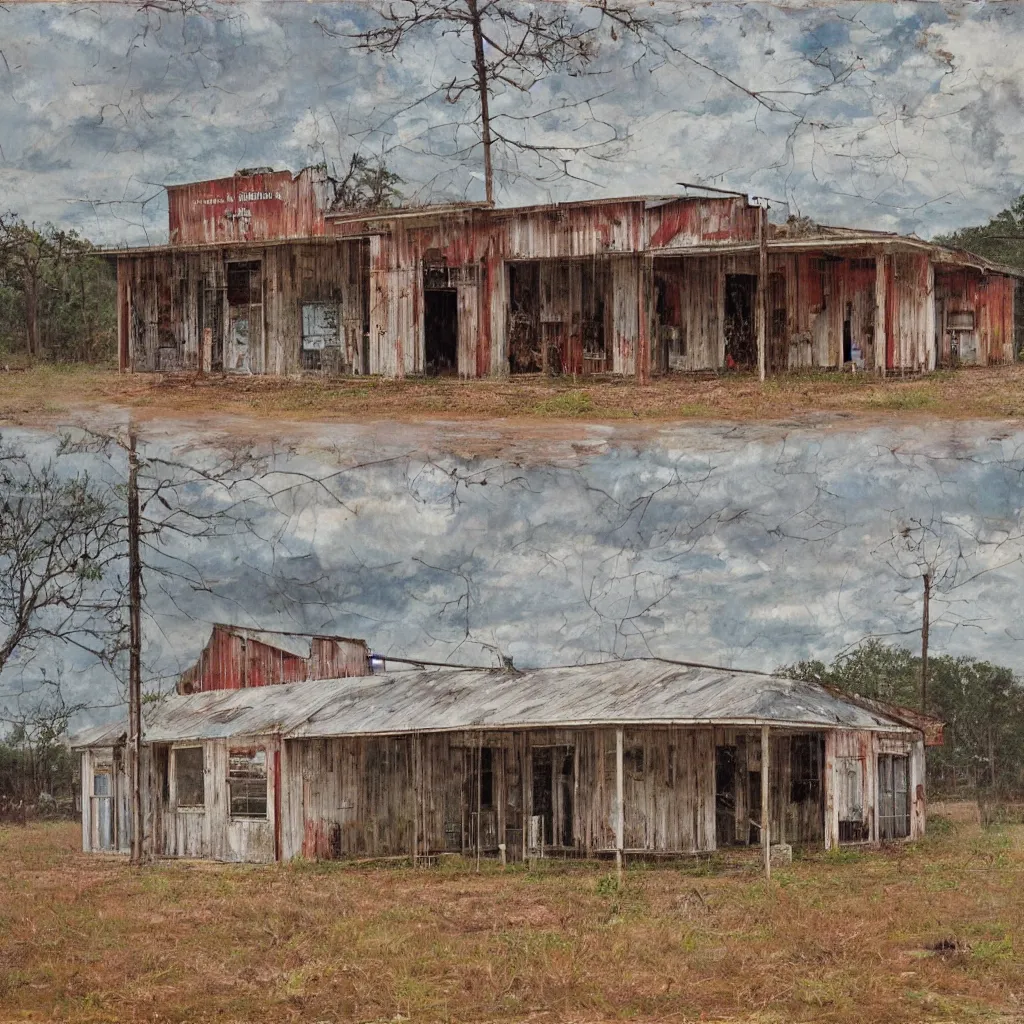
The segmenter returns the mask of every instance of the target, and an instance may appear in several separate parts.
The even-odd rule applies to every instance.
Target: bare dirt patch
[[[1024,416],[1024,365],[944,371],[923,377],[880,379],[870,374],[811,373],[782,376],[762,383],[745,374],[661,377],[642,387],[630,379],[521,377],[505,380],[338,378],[123,374],[95,367],[36,367],[23,371],[0,372],[0,422],[40,425],[80,413],[116,409],[130,412],[138,419],[241,417],[254,421],[337,422],[399,421],[403,422],[516,420],[526,423],[672,423],[802,419],[814,414],[888,421],[933,417],[996,419],[1017,419]]]

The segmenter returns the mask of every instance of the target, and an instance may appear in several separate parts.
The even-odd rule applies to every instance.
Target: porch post
[[[761,731],[761,836],[764,858],[765,879],[770,881],[771,874],[770,849],[771,845],[770,804],[770,758],[769,729],[768,725],[763,725]]]
[[[825,797],[824,848],[828,850],[839,846],[838,835],[838,815],[836,797],[835,765],[836,759],[836,734],[832,729],[825,733],[824,793]]]
[[[886,316],[887,303],[886,290],[886,257],[883,249],[879,248],[876,253],[875,262],[876,273],[875,290],[874,349],[875,368],[877,372],[884,375],[887,363],[887,339]]]
[[[117,301],[118,317],[117,321],[118,345],[118,358],[119,372],[123,373],[134,367],[131,363],[133,355],[130,350],[130,292],[128,278],[128,265],[123,257],[118,257],[116,263],[117,285]]]
[[[617,804],[616,827],[616,865],[617,881],[621,886],[623,871],[624,825],[624,782],[623,755],[624,733],[622,728],[617,728],[616,733],[616,784]]]
[[[417,867],[419,844],[419,810],[420,788],[419,774],[420,770],[419,759],[419,735],[414,733],[411,738],[413,820],[412,839],[412,864],[413,868]]]
[[[759,251],[759,267],[757,279],[755,320],[757,332],[757,348],[759,381],[764,382],[766,374],[767,288],[768,260],[767,255],[767,206],[762,206],[759,211],[757,235]]]
[[[650,257],[650,272],[648,264],[649,258],[641,257],[637,265],[638,318],[635,363],[636,380],[640,384],[649,384],[651,363],[650,314],[649,308],[653,286],[653,259]]]
[[[482,764],[483,734],[481,731],[478,736],[477,779],[476,803],[477,807],[476,822],[476,871],[480,872],[481,852],[481,841],[482,835],[481,831],[482,793]]]

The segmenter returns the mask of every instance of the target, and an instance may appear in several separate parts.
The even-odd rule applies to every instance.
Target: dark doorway
[[[766,362],[768,371],[774,373],[782,372],[788,369],[788,325],[786,287],[786,279],[784,274],[776,272],[768,276],[768,307],[770,314],[768,328]]]
[[[748,778],[747,807],[752,810],[748,818],[748,826],[747,845],[759,845],[761,841],[761,770],[748,772]]]
[[[749,368],[755,366],[757,359],[755,328],[755,302],[757,287],[757,275],[732,274],[725,277],[725,354],[727,368]]]
[[[573,819],[575,778],[574,763],[574,747],[545,747],[532,749],[532,814],[543,818],[543,844],[558,847],[569,847],[573,845]]]
[[[522,263],[510,263],[508,267],[509,303],[508,344],[510,373],[540,372],[542,361],[538,336],[539,316],[539,264],[535,262]]]
[[[847,302],[843,326],[843,364],[851,362],[853,358],[852,315],[852,304]]]
[[[736,841],[736,746],[716,746],[715,773],[716,843],[719,846],[733,845]]]
[[[226,267],[226,293],[228,308],[228,325],[227,338],[223,348],[222,364],[225,370],[241,370],[251,372],[261,372],[263,364],[263,319],[262,264],[258,261],[229,262]]]
[[[458,311],[457,292],[453,289],[431,289],[425,291],[424,328],[425,350],[425,370],[428,375],[455,374],[458,369],[457,344],[458,330]]]

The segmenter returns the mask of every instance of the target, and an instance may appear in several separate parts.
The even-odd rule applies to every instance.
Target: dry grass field
[[[120,375],[114,370],[91,367],[0,368],[0,424],[46,422],[75,412],[117,407],[131,409],[139,418],[180,416],[194,419],[213,414],[314,421],[515,419],[544,421],[633,422],[784,420],[816,413],[869,416],[874,420],[933,417],[1013,419],[1024,415],[1024,369],[1024,365],[944,371],[923,377],[880,379],[868,373],[801,373],[770,379],[762,385],[750,374],[664,377],[642,387],[627,379],[521,377],[511,380],[461,381],[457,379],[297,378],[140,374]]]
[[[754,864],[713,862],[632,867],[619,891],[606,865],[546,862],[534,872],[485,864],[481,874],[461,859],[432,868],[298,864],[264,867],[165,862],[134,870],[116,856],[88,857],[78,852],[80,833],[75,823],[0,829],[0,1018],[5,1020],[130,1021],[687,1021],[802,1022],[1007,1021],[1024,1019],[1024,825],[982,829],[968,820],[936,819],[929,839],[912,847],[799,858],[766,888]]]

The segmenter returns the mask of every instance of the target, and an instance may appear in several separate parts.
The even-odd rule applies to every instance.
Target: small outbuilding
[[[421,670],[170,696],[147,710],[142,741],[143,848],[154,856],[266,862],[293,858],[432,857],[446,853],[504,857],[682,855],[760,844],[765,823],[772,842],[823,847],[913,839],[924,835],[926,812],[925,745],[941,742],[941,724],[914,712],[841,694],[815,683],[740,671],[645,659],[587,666],[526,670]],[[81,738],[84,786],[113,762],[125,731],[122,725]],[[104,807],[100,793],[83,803],[84,849],[103,849]],[[112,831],[127,845],[121,824]]]

